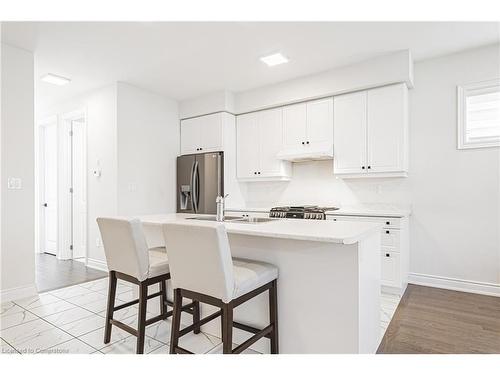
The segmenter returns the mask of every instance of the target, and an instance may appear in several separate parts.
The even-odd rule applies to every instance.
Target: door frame
[[[38,218],[38,225],[34,224],[37,228],[38,238],[36,242],[35,253],[44,253],[45,241],[45,212],[42,208],[42,205],[45,199],[45,170],[44,166],[45,158],[45,127],[55,125],[56,127],[56,138],[57,149],[59,149],[59,130],[58,115],[53,115],[44,118],[37,123],[38,136],[37,165],[36,169],[38,178],[38,194],[36,194],[35,209],[35,217]],[[56,256],[59,251],[59,202],[57,204],[56,222],[57,220],[56,229],[57,233],[56,238]],[[57,181],[59,181],[59,165],[56,165],[56,171]],[[59,183],[57,183],[57,200],[59,200]]]
[[[59,239],[61,244],[58,259],[73,259],[73,252],[71,248],[73,237],[73,200],[69,188],[72,187],[73,180],[72,171],[72,153],[73,141],[71,131],[72,121],[83,118],[84,122],[83,136],[84,148],[84,170],[87,171],[87,122],[88,118],[86,109],[82,108],[77,110],[65,113],[60,116],[61,128],[60,136],[61,138],[60,155],[59,162],[61,173],[59,180],[60,191],[64,193],[59,196],[60,219],[59,222],[60,234]],[[85,173],[83,184],[85,187],[85,193],[87,205],[86,224],[88,224],[88,188],[87,173]],[[84,260],[86,265],[88,258],[88,225],[86,225],[85,234],[87,245],[85,249]]]

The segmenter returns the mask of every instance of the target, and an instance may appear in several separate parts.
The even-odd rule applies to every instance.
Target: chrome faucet
[[[225,221],[224,220],[225,202],[225,198],[229,195],[227,194],[224,196],[217,196],[216,201],[216,206],[217,210],[216,217],[216,221],[221,222]]]

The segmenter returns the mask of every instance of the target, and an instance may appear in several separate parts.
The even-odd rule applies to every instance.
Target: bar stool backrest
[[[163,225],[166,246],[173,288],[180,288],[208,295],[220,299],[226,303],[232,300],[234,291],[234,284],[233,266],[228,238],[224,225],[216,223],[204,223],[188,224],[168,223]]]
[[[100,231],[105,253],[108,269],[110,271],[115,271],[135,277],[138,281],[143,281],[148,278],[149,266],[149,259],[148,248],[142,228],[142,223],[137,219],[129,220],[99,217],[97,221]]]

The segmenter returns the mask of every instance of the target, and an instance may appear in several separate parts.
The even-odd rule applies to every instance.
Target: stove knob
[[[313,213],[309,213],[309,218],[311,219],[315,219],[315,214]]]

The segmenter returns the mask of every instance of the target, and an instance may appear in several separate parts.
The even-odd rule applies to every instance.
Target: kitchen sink
[[[192,220],[213,221],[216,221],[216,216],[214,215],[212,215],[210,216],[189,217],[185,219]],[[237,216],[226,216],[225,219],[225,221],[231,221],[235,220],[242,219],[241,217]]]
[[[279,220],[281,219],[273,218],[251,217],[228,216],[226,216],[224,220],[224,222],[242,223],[248,223],[252,224],[269,222]],[[191,220],[214,221],[216,221],[216,216],[201,216],[197,217],[189,217],[185,219]]]
[[[270,218],[254,217],[246,217],[244,218],[240,218],[235,220],[231,220],[231,222],[238,223],[262,223],[274,221],[279,220],[281,219],[274,218]]]

